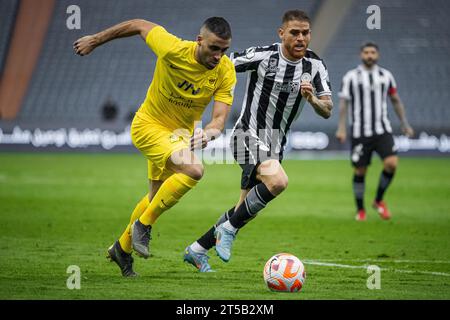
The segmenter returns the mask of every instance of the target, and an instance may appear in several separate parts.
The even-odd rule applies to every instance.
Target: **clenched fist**
[[[195,129],[194,134],[191,138],[191,150],[198,149],[202,149],[206,147],[208,143],[208,138],[204,130],[200,128],[196,128],[198,129]]]
[[[300,85],[301,91],[301,95],[308,101],[310,101],[314,95],[314,92],[313,87],[311,83],[306,81],[302,81]]]
[[[94,35],[89,35],[83,37],[79,39],[74,42],[73,46],[75,53],[81,56],[87,55],[88,54],[92,52],[97,46],[97,41]]]

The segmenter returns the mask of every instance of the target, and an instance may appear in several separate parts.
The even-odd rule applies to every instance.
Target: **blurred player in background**
[[[193,265],[202,273],[212,271],[208,261],[207,251],[214,246],[219,257],[226,262],[230,261],[232,244],[238,231],[271,201],[287,188],[288,178],[281,164],[288,133],[292,123],[299,115],[306,101],[314,108],[315,112],[324,118],[330,118],[332,106],[330,85],[326,66],[318,56],[307,48],[311,37],[310,18],[301,10],[290,10],[284,14],[282,25],[277,32],[282,42],[263,47],[252,47],[243,52],[230,54],[237,72],[247,72],[248,76],[246,94],[244,98],[241,114],[235,125],[231,139],[231,147],[236,160],[242,168],[241,190],[240,199],[236,205],[221,216],[216,224],[200,238],[185,249],[184,260]]]
[[[412,137],[414,133],[406,118],[405,109],[397,92],[397,85],[391,72],[377,65],[379,57],[379,47],[374,43],[365,43],[360,50],[360,55],[362,62],[358,67],[347,72],[343,78],[340,94],[340,112],[339,123],[336,136],[341,143],[345,142],[347,134],[346,129],[346,122],[348,105],[351,105],[351,161],[354,167],[353,187],[357,210],[356,220],[366,220],[366,213],[364,205],[365,177],[367,169],[371,162],[372,153],[376,151],[383,161],[383,170],[381,174],[377,191],[373,206],[377,211],[382,219],[390,219],[391,215],[383,198],[385,192],[392,181],[398,162],[397,152],[392,133],[392,128],[388,119],[387,104],[387,97],[389,96],[395,111],[400,120],[402,131],[407,137]]]
[[[223,131],[226,119],[233,101],[233,92],[236,81],[234,66],[228,57],[224,56],[231,43],[231,29],[225,18],[213,17],[206,20],[202,26],[196,41],[184,41],[166,31],[163,27],[151,22],[137,19],[123,22],[99,33],[81,38],[74,43],[74,50],[81,56],[87,55],[97,47],[111,40],[119,38],[140,35],[157,56],[156,68],[144,102],[136,113],[131,126],[132,143],[148,158],[148,178],[150,182],[150,192],[143,197],[134,210],[129,223],[121,237],[108,250],[108,257],[120,267],[123,276],[136,276],[133,267],[132,248],[140,257],[149,258],[149,244],[152,226],[161,214],[176,204],[180,198],[195,186],[202,177],[204,168],[191,150],[203,147]],[[196,129],[193,136],[195,121],[200,121],[205,108],[214,96],[212,120],[204,129]]]

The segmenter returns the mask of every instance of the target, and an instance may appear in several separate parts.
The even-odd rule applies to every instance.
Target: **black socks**
[[[375,200],[378,202],[382,200],[384,194],[391,182],[394,176],[395,171],[391,173],[384,171],[383,171],[380,176],[379,184],[378,186],[376,198]]]
[[[234,214],[230,217],[229,221],[232,226],[238,229],[242,228],[247,222],[255,217],[257,213],[265,207],[267,203],[274,199],[276,197],[271,194],[267,187],[262,183],[260,183],[250,190],[246,197],[244,201],[237,209]]]
[[[362,176],[354,175],[353,180],[353,190],[357,207],[358,211],[364,209],[364,202],[365,182],[365,176]]]

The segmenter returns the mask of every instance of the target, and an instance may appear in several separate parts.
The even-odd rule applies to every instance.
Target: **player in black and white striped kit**
[[[238,204],[222,215],[214,226],[185,250],[184,260],[192,264],[202,272],[211,271],[206,253],[214,246],[219,257],[226,262],[230,260],[232,243],[238,231],[273,199],[287,188],[288,178],[281,164],[288,133],[293,122],[299,115],[307,100],[317,113],[324,118],[330,118],[332,106],[330,85],[326,66],[318,56],[308,49],[311,35],[310,30],[310,20],[306,14],[299,10],[292,10],[285,13],[279,35],[282,42],[264,47],[252,47],[240,53],[233,53],[230,57],[234,64],[237,72],[248,72],[247,86],[241,114],[233,130],[231,145],[235,159],[242,168],[241,193]]]
[[[392,180],[398,163],[396,148],[392,134],[392,128],[388,118],[387,105],[387,97],[389,96],[395,111],[400,120],[403,133],[409,137],[413,136],[413,130],[406,119],[404,107],[397,92],[397,85],[391,72],[377,65],[379,54],[378,46],[374,43],[366,43],[361,48],[361,59],[363,63],[356,68],[347,72],[343,78],[340,93],[340,117],[338,129],[336,135],[340,142],[344,143],[346,139],[346,123],[348,104],[351,108],[351,160],[354,167],[353,187],[357,208],[356,220],[366,220],[366,212],[364,206],[365,174],[371,162],[372,153],[375,151],[382,158],[384,167],[381,174],[376,196],[373,205],[383,219],[389,219],[391,215],[383,198],[385,192]]]

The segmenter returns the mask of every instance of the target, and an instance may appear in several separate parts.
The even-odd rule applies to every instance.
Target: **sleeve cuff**
[[[322,91],[324,92],[316,93],[317,98],[318,97],[325,96],[332,96],[332,92],[330,91]]]
[[[231,107],[233,102],[231,101],[231,104],[230,101],[229,99],[222,98],[224,99],[221,98],[218,98],[214,97],[214,101],[221,102]]]
[[[350,96],[346,94],[342,93],[340,93],[339,92],[338,97],[346,100],[350,100]]]

